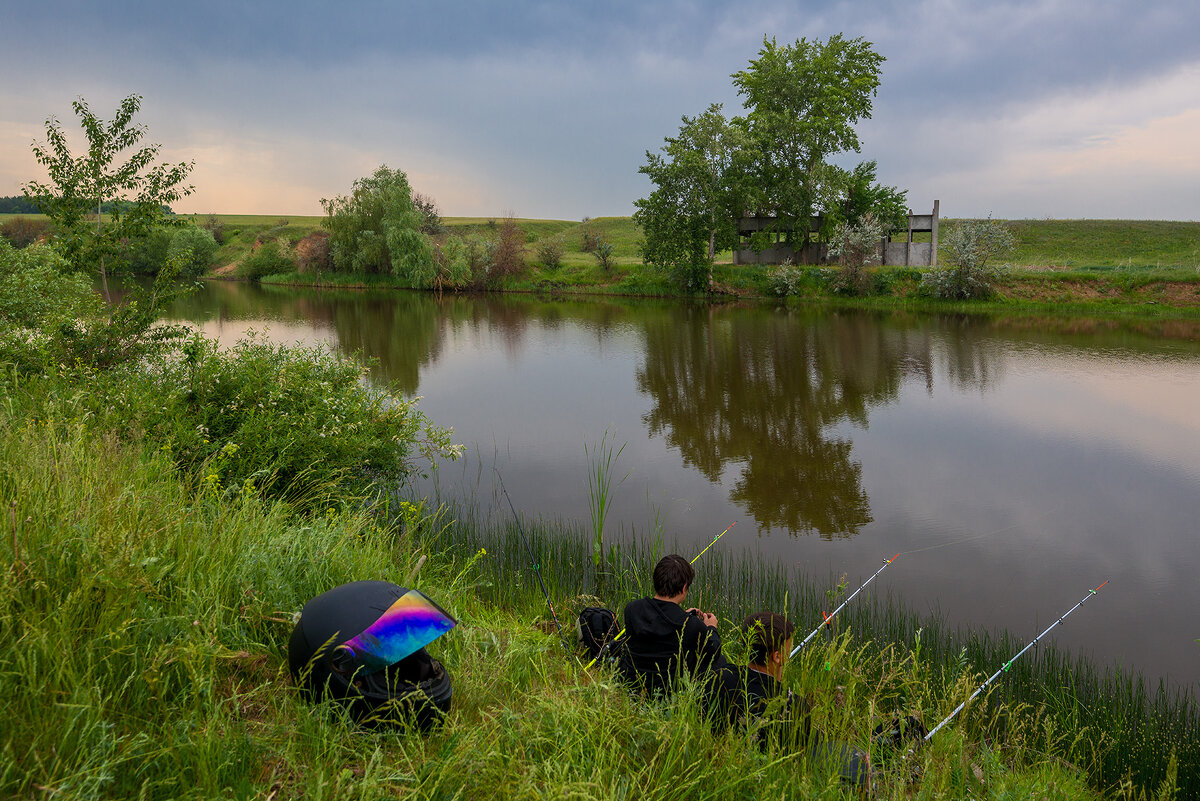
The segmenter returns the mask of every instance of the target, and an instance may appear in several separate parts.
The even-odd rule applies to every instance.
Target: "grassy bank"
[[[933,310],[1026,311],[1089,315],[1200,318],[1200,222],[1113,220],[1006,220],[1018,243],[990,301],[963,304],[921,297],[919,268],[883,267],[873,270],[876,291],[871,296],[846,298],[833,294],[820,268],[814,268],[796,297],[802,302],[829,302],[858,307],[917,308]],[[499,289],[556,294],[579,293],[666,297],[679,294],[666,276],[645,267],[640,256],[641,232],[630,217],[603,217],[582,222],[528,219],[517,220],[526,240],[526,272],[505,279]],[[259,243],[274,239],[287,255],[301,240],[320,229],[321,216],[225,215],[190,215],[188,220],[213,230],[220,243],[212,270],[223,277],[237,277],[239,265]],[[766,265],[732,265],[730,253],[718,254],[713,280],[719,294],[737,297],[767,297],[773,294]],[[263,281],[282,285],[389,287],[400,286],[392,276],[321,272],[301,274],[295,272],[268,276]],[[450,235],[495,234],[501,218],[445,218],[443,238]],[[561,264],[551,269],[540,260],[541,245],[552,239],[562,244]],[[603,269],[587,245],[601,240],[613,246],[612,267]],[[939,264],[948,264],[950,256],[943,246],[948,236],[961,221],[943,219]],[[16,215],[0,215],[0,223]]]
[[[169,449],[129,431],[117,437],[74,382],[53,375],[0,383],[0,499],[5,516],[0,558],[0,692],[7,701],[0,715],[0,794],[7,797],[116,798],[306,797],[317,798],[653,798],[845,797],[837,781],[784,754],[763,753],[742,738],[713,736],[694,691],[664,706],[632,700],[604,668],[587,670],[558,645],[513,522],[430,510],[393,498],[311,511],[252,491],[224,492],[208,478],[212,463],[182,471]],[[1137,798],[1137,787],[1171,797],[1170,750],[1177,751],[1181,798],[1197,790],[1195,713],[1188,705],[1140,697],[1140,685],[1113,684],[1063,655],[1043,653],[921,750],[896,769],[877,751],[878,798],[1088,798],[1107,793]],[[297,696],[286,669],[286,642],[303,601],[346,580],[407,577],[428,556],[412,583],[454,612],[462,625],[430,647],[454,678],[454,708],[444,728],[430,735],[361,732],[329,708],[314,710]],[[939,720],[1011,646],[1011,638],[957,634],[880,602],[853,606],[835,637],[813,644],[788,669],[791,684],[814,698],[816,723],[832,737],[866,745],[871,727],[897,710]],[[746,562],[713,549],[697,566],[705,604],[719,611],[730,657],[741,656],[731,623],[751,608],[787,609],[802,623],[830,604],[823,585],[779,568]],[[525,521],[556,606],[566,619],[592,590],[589,537],[566,523]],[[611,606],[642,592],[660,543],[621,549],[602,590]]]
[[[878,290],[869,297],[847,298],[833,295],[821,268],[810,268],[811,279],[798,299],[862,307],[920,308],[933,310],[1028,311],[1157,317],[1200,317],[1200,223],[1151,221],[1021,220],[1008,222],[1019,244],[995,285],[996,294],[989,302],[954,303],[920,296],[920,268],[882,267],[872,270]],[[678,292],[665,276],[644,266],[640,257],[640,231],[630,218],[600,218],[583,223],[519,220],[527,240],[526,258],[529,269],[522,275],[505,280],[503,290],[548,293],[597,293],[619,295],[672,296]],[[713,273],[717,291],[733,297],[768,297],[773,295],[765,265],[732,265],[729,253],[719,254]],[[394,286],[390,277],[336,274],[302,275],[295,273],[268,277],[267,282],[288,285]],[[614,267],[605,271],[583,246],[588,236],[597,236],[614,245]],[[563,244],[562,264],[552,270],[538,261],[539,242],[552,236]],[[476,218],[447,219],[448,231],[486,233],[496,221]],[[948,235],[960,221],[943,220],[942,234]],[[949,253],[940,253],[940,264],[948,264]]]

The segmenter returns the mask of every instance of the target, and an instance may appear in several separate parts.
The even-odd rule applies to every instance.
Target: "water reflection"
[[[588,522],[586,443],[597,443],[606,431],[627,445],[618,467],[632,476],[614,492],[608,533],[620,539],[662,526],[667,540],[697,550],[731,521],[740,521],[721,546],[795,565],[814,576],[862,581],[886,556],[906,554],[878,583],[876,593],[895,592],[918,611],[940,610],[952,623],[1036,633],[1077,588],[1112,579],[1109,606],[1056,631],[1055,640],[1077,651],[1191,684],[1200,673],[1194,610],[1200,606],[1200,551],[1193,542],[1200,495],[1200,321],[1137,321],[943,315],[832,313],[767,305],[693,306],[658,301],[556,300],[515,296],[442,297],[404,292],[309,291],[214,282],[172,310],[230,344],[247,329],[267,329],[274,340],[320,342],[376,360],[375,374],[409,396],[422,395],[421,409],[468,446],[468,457],[418,487],[490,503],[494,465],[522,514]]]

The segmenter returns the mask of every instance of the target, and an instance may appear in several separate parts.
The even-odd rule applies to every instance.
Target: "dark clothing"
[[[774,677],[746,667],[726,663],[718,670],[710,687],[710,706],[714,727],[719,731],[749,727],[757,730],[756,737],[762,749],[782,750],[805,755],[810,765],[819,772],[839,774],[845,784],[861,788],[866,786],[868,778],[867,754],[849,744],[826,740],[820,731],[812,727],[810,707],[804,699],[788,690]]]
[[[684,611],[678,604],[649,597],[630,602],[624,609],[625,638],[617,668],[625,679],[639,688],[654,694],[670,696],[680,675],[684,670],[690,675],[697,675],[724,665],[719,634],[716,629],[706,626],[700,618]]]
[[[804,699],[785,689],[781,683],[770,675],[742,666],[727,663],[717,672],[710,696],[714,726],[719,732],[731,726],[736,728],[753,727],[757,729],[757,739],[762,747],[784,748],[798,752],[807,751],[819,738],[819,731],[814,738],[809,706]]]

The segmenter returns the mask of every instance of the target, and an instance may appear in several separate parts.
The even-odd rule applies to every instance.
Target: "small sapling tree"
[[[72,104],[88,142],[87,152],[74,156],[61,123],[53,116],[45,121],[46,143],[33,143],[34,157],[48,172],[48,182],[30,181],[22,187],[27,197],[37,199],[37,203],[56,226],[61,246],[70,262],[77,267],[90,267],[97,272],[108,297],[108,275],[128,261],[128,243],[173,220],[168,206],[193,192],[193,186],[183,184],[195,163],[159,163],[160,144],[138,146],[148,132],[146,126],[132,122],[143,98],[132,94],[121,101],[113,119],[107,122],[95,115],[82,97]],[[94,226],[87,218],[95,211]]]

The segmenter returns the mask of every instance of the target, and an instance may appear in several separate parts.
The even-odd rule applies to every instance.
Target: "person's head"
[[[694,569],[685,558],[676,554],[671,554],[662,558],[657,564],[653,573],[653,584],[655,595],[666,598],[672,598],[688,590],[695,576]]]
[[[772,656],[778,654],[780,663],[794,633],[794,625],[782,615],[767,611],[761,611],[746,617],[742,625],[750,646],[749,660],[751,664],[763,666],[772,660]]]

